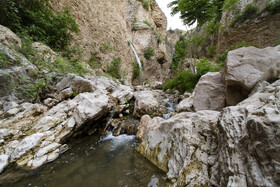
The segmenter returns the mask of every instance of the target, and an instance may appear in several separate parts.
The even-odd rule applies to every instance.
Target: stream
[[[68,187],[73,186],[80,186],[107,187],[119,186],[124,187],[141,186],[146,187],[165,186],[166,183],[164,179],[165,174],[154,166],[142,156],[134,150],[138,143],[134,135],[122,135],[114,137],[110,132],[109,134],[99,139],[98,137],[90,136],[85,137],[74,140],[74,144],[70,145],[70,149],[54,161],[46,165],[38,171],[32,172],[26,177],[15,183],[6,185],[10,187],[18,187],[29,186],[33,187],[50,186]]]
[[[160,170],[136,151],[135,149],[139,143],[134,135],[121,134],[120,136],[113,136],[113,131],[103,136],[85,136],[73,139],[69,145],[69,150],[62,154],[55,160],[34,171],[27,172],[22,170],[21,175],[26,175],[21,180],[3,185],[5,187],[40,187],[47,186],[72,187],[80,186],[103,187],[113,187],[117,186],[124,187],[159,187],[166,186],[165,173]],[[170,96],[162,99],[162,105],[166,107],[166,113],[161,116],[167,120],[171,115],[177,105]],[[114,115],[111,115],[109,121],[112,121]],[[16,176],[18,174],[14,173],[12,174]]]

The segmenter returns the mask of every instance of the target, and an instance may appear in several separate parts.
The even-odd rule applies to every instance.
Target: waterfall
[[[130,45],[130,46],[132,49],[135,56],[136,60],[138,64],[138,66],[140,70],[141,73],[142,67],[141,62],[138,55],[137,54],[131,41],[128,41]]]

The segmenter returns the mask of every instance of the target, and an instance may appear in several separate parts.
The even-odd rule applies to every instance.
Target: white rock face
[[[80,132],[82,126],[95,121],[99,119],[108,113],[109,105],[109,97],[106,93],[115,91],[117,83],[113,83],[110,79],[93,77],[89,78],[84,78],[74,75],[68,75],[57,84],[57,91],[56,95],[60,96],[61,101],[54,99],[48,99],[44,102],[49,108],[40,104],[23,103],[19,105],[15,102],[7,102],[3,104],[5,109],[4,114],[13,113],[13,115],[1,121],[0,138],[1,144],[0,151],[0,155],[7,155],[8,158],[2,156],[0,165],[1,172],[9,163],[15,163],[20,167],[28,169],[35,169],[46,163],[56,159],[60,154],[68,149],[66,144],[62,145],[63,142],[71,137]],[[72,99],[68,99],[73,92],[72,89],[82,92]],[[131,88],[126,94],[133,96]],[[125,86],[121,87],[125,93]],[[16,112],[10,111],[15,109]],[[95,91],[96,87],[99,89]],[[91,93],[87,91],[94,91]]]
[[[211,151],[211,147],[216,147],[215,136],[213,136],[211,129],[216,128],[220,113],[215,111],[205,111],[207,110],[194,113],[180,113],[167,120],[157,117],[149,120],[144,115],[140,121],[145,120],[147,128],[146,129],[140,145],[137,150],[161,169],[166,172],[169,179],[176,179],[178,187],[187,184],[191,186],[196,186],[207,185],[211,176],[209,176],[208,169],[214,165],[215,157]]]
[[[195,91],[193,102],[194,109],[195,111],[206,110],[214,110],[221,111],[225,106],[225,86],[223,82],[222,72],[209,72],[201,77],[198,83],[195,88],[194,93]]]
[[[39,143],[45,135],[44,133],[37,133],[30,135],[23,139],[20,143],[15,149],[11,155],[11,161],[13,161],[15,159],[19,158],[24,154],[35,146],[39,144]]]
[[[204,186],[202,185],[212,186],[279,186],[280,160],[280,135],[279,131],[280,127],[280,82],[279,80],[269,86],[267,82],[255,92],[252,96],[235,106],[227,107],[220,112],[205,110],[194,113],[180,113],[167,120],[157,117],[152,119],[148,116],[142,116],[139,128],[138,136],[142,141],[137,150],[158,167],[167,173],[168,178],[173,180],[175,186]]]
[[[117,87],[117,91],[116,89],[112,94],[112,97],[114,97],[118,99],[120,103],[121,104],[123,105],[124,104],[133,97],[133,91],[131,87],[123,85],[121,85]]]
[[[148,90],[144,91],[141,91],[135,94],[134,96],[136,100],[135,102],[135,106],[133,115],[139,117],[144,116],[142,115],[148,114],[153,116],[159,113],[159,109],[160,105],[156,98],[155,97],[153,92]]]
[[[192,91],[194,92],[190,95],[191,96],[184,99],[178,104],[176,108],[176,112],[193,112],[194,110],[193,106],[195,91]]]
[[[21,48],[22,47],[22,43],[20,38],[13,32],[9,29],[1,25],[0,26],[0,43],[1,43],[9,47],[12,47],[13,45],[17,46]]]
[[[218,131],[219,153],[218,161],[215,167],[217,168],[213,174],[218,182],[219,180],[218,186],[228,185],[233,186],[242,186],[245,182],[246,186],[279,186],[280,184],[279,178],[280,168],[280,150],[279,146],[280,142],[280,135],[279,131],[280,127],[280,117],[279,113],[280,99],[280,80],[262,89],[236,106],[225,108],[220,122],[220,126]]]
[[[9,160],[8,162],[9,156],[7,155],[0,155],[0,174],[2,172],[5,167],[9,164]]]
[[[270,80],[274,80],[280,78],[280,46],[275,47],[268,47],[263,49],[259,49],[254,47],[250,47],[237,49],[229,52],[227,59],[225,71],[226,97],[227,105],[235,105],[239,102],[246,98],[258,82]]]

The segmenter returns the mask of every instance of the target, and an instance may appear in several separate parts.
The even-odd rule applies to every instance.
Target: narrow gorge
[[[0,5],[0,61],[0,186],[98,186],[146,186],[150,187],[177,186],[228,186],[232,187],[263,186],[280,186],[280,31],[280,0],[196,0],[177,0],[168,2],[173,14],[179,14],[186,25],[197,25],[192,30],[167,29],[168,16],[161,10],[159,1],[149,0],[1,0]]]

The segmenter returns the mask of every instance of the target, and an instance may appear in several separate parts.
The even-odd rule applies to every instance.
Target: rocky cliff
[[[133,68],[132,63],[136,61],[132,50],[128,44],[128,40],[132,42],[143,64],[143,72],[134,81],[135,85],[144,82],[162,81],[166,79],[168,74],[171,61],[170,55],[167,52],[165,41],[167,21],[165,15],[154,0],[149,7],[144,8],[141,1],[131,0],[116,0],[112,1],[94,0],[88,0],[84,1],[80,0],[61,0],[63,1],[52,0],[51,4],[54,10],[61,10],[66,6],[71,9],[71,13],[76,20],[80,29],[80,33],[74,36],[73,46],[78,46],[84,50],[84,58],[94,57],[100,65],[102,70],[106,72],[106,66],[112,61],[113,57],[121,57],[121,65],[122,77],[126,80],[126,84],[130,84],[132,77],[132,72]],[[154,55],[149,59],[144,58],[144,53],[150,48],[154,49]]]
[[[226,28],[219,32],[218,42],[219,52],[223,52],[230,46],[235,46],[244,41],[253,44],[262,48],[264,47],[277,45],[280,41],[280,34],[278,31],[280,24],[279,20],[280,18],[280,13],[273,13],[268,11],[264,11],[269,3],[273,3],[275,1],[267,0],[241,0],[236,2],[235,8],[227,11],[224,11],[222,15],[221,22]],[[248,13],[246,21],[232,25],[233,20],[242,18],[237,18],[238,14],[242,14],[242,12],[246,11],[246,7],[253,5],[255,12]]]

